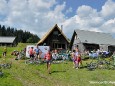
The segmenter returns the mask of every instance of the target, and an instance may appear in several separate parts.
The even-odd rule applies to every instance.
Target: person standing
[[[6,57],[7,49],[6,45],[3,50],[3,56]]]
[[[29,50],[29,55],[31,60],[35,59],[34,58],[34,51],[32,46]]]
[[[36,59],[40,59],[40,52],[41,52],[38,46],[34,49],[36,56],[35,60]]]
[[[57,60],[59,56],[58,52],[55,48],[55,50],[53,50],[52,54],[52,58],[55,60]]]
[[[44,57],[46,61],[47,65],[47,70],[50,75],[51,73],[51,65],[52,55],[50,51],[48,51],[45,55],[45,57]]]
[[[76,69],[80,68],[80,65],[84,66],[82,65],[81,54],[79,52],[76,59],[76,65],[77,63],[76,68]]]
[[[75,59],[76,67],[76,69],[80,68],[80,65],[84,66],[82,65],[81,54],[78,48],[76,48],[76,55],[75,53],[76,57],[76,61]]]
[[[75,63],[76,59],[76,52],[75,54],[76,51],[74,49],[71,55],[72,55],[73,66],[74,64],[73,68],[76,68],[76,61]]]

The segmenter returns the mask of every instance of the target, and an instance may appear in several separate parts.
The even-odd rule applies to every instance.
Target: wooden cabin
[[[10,37],[6,36],[8,37],[4,36],[0,36],[0,46],[16,46],[17,45],[16,40],[15,42],[16,37]]]
[[[94,32],[92,31],[78,30],[79,29],[75,30],[74,31],[70,44],[70,49],[72,50],[76,48],[76,47],[79,48],[80,51],[83,52],[86,50],[90,51],[99,49],[105,51],[113,51],[111,52],[115,51],[115,39],[108,33]]]
[[[68,49],[69,43],[69,42],[68,38],[64,35],[63,31],[59,28],[57,24],[53,27],[53,28],[49,30],[50,31],[46,33],[43,37],[44,38],[40,38],[42,39],[38,42],[38,45],[46,46],[50,46],[51,49]]]

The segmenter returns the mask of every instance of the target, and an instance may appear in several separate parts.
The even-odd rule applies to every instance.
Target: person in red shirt
[[[45,57],[44,57],[46,60],[48,73],[51,74],[51,70],[50,72],[51,68],[50,69],[51,65],[52,55],[50,51],[48,51],[45,55]]]
[[[31,60],[32,59],[33,61],[34,55],[34,51],[32,46],[29,50],[29,55]]]

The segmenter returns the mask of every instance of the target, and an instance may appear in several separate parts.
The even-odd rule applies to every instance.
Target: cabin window
[[[53,43],[53,48],[61,48],[65,49],[65,44],[57,43]]]
[[[54,35],[58,35],[58,31],[54,31],[53,33]]]

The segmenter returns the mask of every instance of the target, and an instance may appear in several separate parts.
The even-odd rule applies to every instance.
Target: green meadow
[[[52,64],[51,67],[51,72],[53,73],[49,74],[47,73],[46,64],[25,64],[25,60],[15,60],[15,56],[12,56],[11,53],[12,51],[17,50],[19,51],[25,48],[27,44],[19,43],[17,47],[7,47],[8,53],[6,58],[2,57],[2,53],[3,47],[0,47],[0,63],[8,62],[12,62],[12,67],[9,69],[2,69],[3,73],[4,73],[3,77],[0,77],[0,86],[115,86],[115,70],[99,69],[97,69],[93,71],[88,71],[86,68],[76,69],[73,68],[73,64],[72,61],[67,61],[57,64]],[[86,66],[86,62],[88,62],[88,60],[84,60],[86,61],[83,61],[83,65]]]

